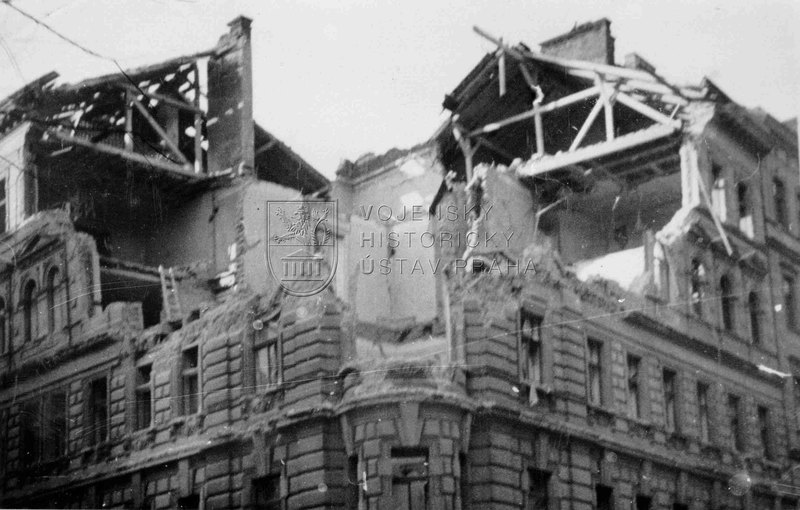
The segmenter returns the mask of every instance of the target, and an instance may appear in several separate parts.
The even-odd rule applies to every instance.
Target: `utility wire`
[[[146,95],[136,83],[127,74],[115,58],[100,54],[84,46],[70,38],[62,34],[46,23],[38,19],[38,18],[19,8],[9,0],[2,0],[3,3],[20,14],[36,23],[66,42],[75,47],[90,55],[113,63],[119,70],[122,75],[140,92],[144,95]]]

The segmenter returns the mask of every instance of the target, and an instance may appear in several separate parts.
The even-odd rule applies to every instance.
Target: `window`
[[[775,220],[785,228],[788,226],[788,220],[786,204],[785,188],[782,180],[775,178],[773,180],[773,194],[774,202]]]
[[[87,418],[86,422],[88,426],[84,432],[84,434],[88,442],[88,446],[97,445],[104,443],[108,436],[108,402],[107,379],[105,376],[90,381],[88,385],[87,404]]]
[[[750,322],[750,330],[751,340],[753,344],[760,344],[761,340],[761,327],[760,323],[761,309],[760,300],[757,292],[751,291],[748,296],[748,311]]]
[[[150,427],[152,420],[152,389],[151,384],[152,364],[137,367],[136,374],[135,405],[136,414],[135,419],[135,429],[139,430]]]
[[[709,388],[707,384],[703,383],[697,383],[697,390],[698,417],[699,437],[703,443],[708,443],[710,439],[709,416],[709,409],[708,398]]]
[[[672,510],[689,510],[689,506],[687,504],[677,503],[673,503],[672,508]]]
[[[535,397],[535,388],[543,383],[542,378],[543,367],[542,363],[541,318],[522,311],[520,314],[519,331],[520,367],[520,374],[521,380],[530,384],[531,388],[531,398]]]
[[[459,487],[462,505],[462,509],[466,509],[470,508],[471,499],[470,484],[470,465],[466,454],[460,450],[458,460],[459,460],[460,474]]]
[[[193,346],[182,351],[181,368],[181,411],[183,415],[196,414],[199,410],[200,397],[199,386],[200,367],[199,360],[199,351],[198,346]]]
[[[613,501],[613,488],[608,486],[597,484],[599,485],[595,485],[596,510],[613,510],[614,506]]]
[[[36,299],[36,285],[33,280],[29,280],[25,285],[22,298],[23,320],[24,341],[29,342],[33,340],[35,336],[35,325],[38,313]]]
[[[761,446],[764,458],[771,460],[774,458],[774,453],[771,446],[770,439],[770,422],[769,409],[760,405],[757,411],[758,429]]]
[[[45,396],[43,406],[45,413],[42,421],[43,425],[43,449],[42,456],[43,460],[52,460],[60,457],[66,454],[67,448],[67,397],[65,391],[56,391]]]
[[[739,224],[739,228],[748,238],[753,238],[754,234],[754,229],[749,186],[743,182],[739,182],[736,187],[737,195],[738,214]]]
[[[588,339],[587,379],[589,404],[597,406],[602,405],[602,395],[603,389],[602,384],[602,343],[596,340]]]
[[[795,277],[792,275],[784,274],[783,279],[782,291],[783,297],[783,304],[787,328],[795,329],[797,325],[796,318],[796,308],[797,302],[795,285],[796,287]]]
[[[529,483],[526,510],[545,510],[549,508],[549,485],[551,474],[548,472],[536,469],[529,469],[528,472]]]
[[[20,428],[20,450],[19,455],[22,466],[30,466],[38,462],[42,436],[41,435],[42,414],[40,407],[42,402],[38,398],[23,403],[20,407],[20,414],[19,418]]]
[[[663,369],[662,374],[662,380],[663,390],[665,427],[670,431],[676,431],[676,373],[669,369]]]
[[[428,462],[426,449],[408,448],[393,448],[391,452],[392,470],[392,499],[396,510],[424,510],[428,508]]]
[[[734,319],[736,311],[735,310],[735,295],[733,291],[733,286],[729,275],[723,275],[720,280],[720,288],[722,315],[723,328],[728,331],[733,331],[735,327]]]
[[[262,510],[282,510],[282,503],[280,485],[280,475],[274,474],[254,479],[253,482],[253,507]]]
[[[281,382],[281,374],[280,351],[279,336],[273,322],[272,322],[259,331],[254,344],[255,352],[256,373],[255,382],[257,391],[263,391],[272,389],[276,389]]]
[[[653,264],[654,262],[653,274],[654,282],[658,296],[666,301],[670,301],[669,272],[669,268],[664,247],[661,243],[656,242],[653,247]]]
[[[7,200],[6,183],[6,179],[0,179],[0,234],[6,231],[8,227],[7,222]]]
[[[67,406],[66,393],[62,391],[55,391],[25,402],[21,407],[19,422],[21,427],[20,436],[20,459],[23,466],[30,466],[40,462],[46,462],[54,460],[66,454],[67,438]]]
[[[724,174],[722,167],[712,162],[712,187],[711,200],[713,211],[720,220],[721,221],[725,221],[727,216],[726,205],[726,184]]]
[[[652,498],[646,496],[638,495],[636,498],[636,510],[650,510],[652,505]]]
[[[177,500],[177,506],[178,510],[195,510],[199,509],[200,505],[200,496],[196,494],[192,494],[187,496],[182,497]]]
[[[692,308],[693,311],[697,316],[702,317],[703,299],[704,299],[703,290],[704,281],[706,272],[702,263],[697,259],[692,259],[691,263],[690,280],[690,289]]]
[[[347,476],[345,490],[345,510],[358,510],[360,491],[360,478],[358,466],[358,455],[352,455],[348,457],[347,472]]]
[[[56,314],[58,305],[56,297],[56,291],[58,275],[58,268],[53,267],[48,271],[46,285],[47,310],[48,324],[48,329],[51,333],[56,331],[57,325],[57,316]]]
[[[7,323],[6,304],[4,300],[0,297],[0,353],[4,353],[9,351],[10,347],[9,336],[7,330]]]
[[[727,403],[727,408],[729,427],[731,438],[730,447],[735,450],[740,452],[744,450],[739,416],[740,408],[740,397],[729,393]]]
[[[628,379],[627,386],[627,404],[629,417],[638,419],[641,415],[640,388],[640,379],[639,381],[641,358],[632,355],[627,356],[627,375]]]

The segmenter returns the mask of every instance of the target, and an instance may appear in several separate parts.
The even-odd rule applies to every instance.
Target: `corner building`
[[[0,139],[3,227],[0,243],[0,501],[4,507],[352,509],[783,509],[798,508],[799,454],[795,375],[800,376],[800,240],[800,193],[796,125],[733,103],[710,79],[694,87],[671,84],[635,53],[617,66],[609,20],[587,23],[542,44],[540,50],[499,44],[444,99],[453,116],[426,143],[342,163],[332,183],[253,120],[249,19],[237,18],[212,50],[80,84],[55,86],[50,73],[0,102]],[[319,255],[334,276],[332,286],[304,298],[286,292],[265,268],[271,243],[269,203],[283,201],[322,211],[327,200],[337,201],[334,251]]]

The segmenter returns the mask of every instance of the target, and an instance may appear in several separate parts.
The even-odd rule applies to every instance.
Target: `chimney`
[[[589,61],[604,64],[614,65],[614,39],[611,34],[610,29],[611,22],[606,17],[596,21],[577,25],[569,32],[550,39],[541,43],[541,53],[562,58]]]
[[[651,63],[646,60],[640,55],[636,53],[630,53],[625,56],[624,61],[624,66],[628,68],[642,70],[652,73],[655,73],[656,68]]]

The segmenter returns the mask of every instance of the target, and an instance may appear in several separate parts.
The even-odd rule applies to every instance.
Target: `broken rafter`
[[[72,136],[55,129],[47,129],[46,134],[54,137],[62,141],[89,148],[101,152],[122,157],[135,162],[176,173],[186,177],[197,178],[197,175],[193,171],[189,171],[183,166],[171,162],[149,157],[138,153],[101,143],[94,143],[88,140]]]
[[[497,130],[510,124],[522,121],[543,113],[547,113],[584,100],[596,95],[599,95],[600,91],[597,85],[540,106],[535,106],[530,110],[507,118],[497,122],[487,124],[482,128],[477,129],[469,133],[469,136],[473,136],[492,132]]]
[[[681,128],[681,122],[666,115],[624,93],[621,92],[617,94],[617,101],[645,116],[661,124],[672,126],[677,128]]]
[[[576,150],[585,137],[603,107],[603,101],[598,100],[593,107],[569,148],[569,152]]]
[[[165,95],[144,90],[141,88],[126,84],[122,86],[128,91],[136,95],[141,95],[162,102],[171,106],[195,113],[201,114],[206,113],[197,105],[193,105],[184,101],[181,101]]]
[[[131,98],[131,102],[139,111],[142,115],[161,138],[170,150],[180,161],[185,166],[191,167],[191,164],[175,143],[153,117],[145,106],[135,98]]]
[[[526,163],[518,169],[518,174],[522,177],[533,177],[549,171],[556,170],[567,166],[594,159],[625,150],[669,136],[675,132],[676,128],[670,126],[656,125],[639,131],[621,136],[610,142],[603,142],[569,152],[548,157]]]
[[[267,143],[262,145],[256,149],[254,153],[254,157],[259,155],[268,151],[274,147],[278,144],[278,140],[277,139],[273,139],[268,142]]]
[[[510,161],[514,161],[514,156],[506,150],[502,148],[496,144],[488,140],[484,137],[477,137],[478,142],[476,148],[483,146],[501,156],[502,156]]]

